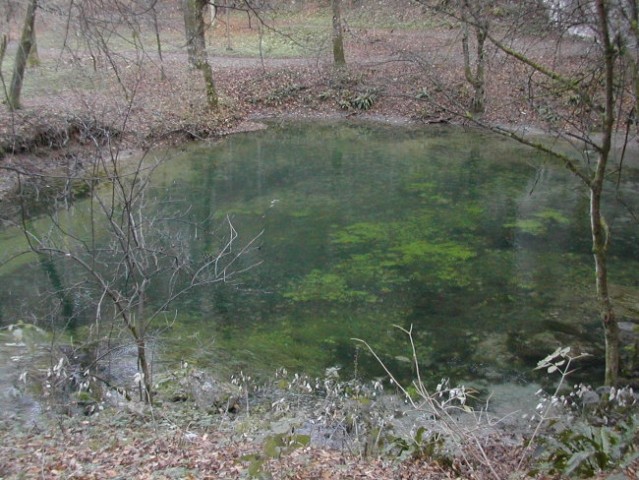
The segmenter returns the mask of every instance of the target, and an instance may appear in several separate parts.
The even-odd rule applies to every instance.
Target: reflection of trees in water
[[[77,326],[77,319],[74,313],[74,300],[69,294],[69,292],[64,285],[63,280],[58,271],[55,261],[50,255],[44,254],[39,254],[39,263],[45,275],[49,280],[53,289],[53,293],[60,303],[61,309],[60,314],[64,323],[69,330],[73,331]]]
[[[288,338],[297,349],[296,361],[305,362],[304,349],[347,364],[355,355],[348,339],[353,335],[378,337],[388,350],[398,347],[385,334],[391,324],[412,322],[432,335],[423,344],[440,350],[424,354],[440,363],[447,351],[454,352],[454,361],[445,367],[462,372],[467,354],[477,344],[474,336],[524,325],[546,315],[573,287],[574,265],[557,260],[568,252],[589,253],[574,247],[574,232],[582,232],[580,209],[587,207],[582,195],[565,184],[567,175],[559,170],[541,169],[538,175],[531,166],[519,161],[521,152],[499,142],[492,144],[488,136],[464,132],[462,141],[454,134],[404,136],[396,131],[374,135],[369,128],[358,137],[359,128],[322,128],[315,125],[235,137],[216,146],[193,150],[200,158],[191,164],[181,158],[191,176],[162,184],[153,200],[153,212],[162,207],[168,217],[178,220],[161,233],[167,238],[179,238],[179,246],[196,262],[215,250],[224,239],[213,234],[225,212],[235,212],[233,219],[239,231],[246,234],[266,226],[263,248],[248,253],[247,260],[264,259],[266,263],[242,278],[242,285],[223,284],[193,292],[179,301],[167,316],[179,311],[177,321],[190,322],[204,335],[260,352],[269,344],[283,357],[289,352],[279,337]],[[329,288],[333,276],[353,294],[337,296],[338,302],[316,296],[282,297],[282,293],[317,284]],[[518,228],[516,221],[535,218],[550,232],[535,236]],[[70,274],[62,261],[48,282],[63,285],[50,290],[62,292]],[[159,305],[165,292],[148,289],[146,299],[150,308]],[[79,309],[91,292],[72,297],[77,304],[65,314],[80,317]],[[555,211],[537,219],[536,213],[557,210],[571,223],[557,223]],[[309,282],[307,277],[315,269],[321,282]],[[519,274],[527,276],[525,288],[517,284]],[[188,215],[177,215],[188,205]],[[64,299],[57,297],[63,312]],[[324,330],[317,325],[329,321]]]

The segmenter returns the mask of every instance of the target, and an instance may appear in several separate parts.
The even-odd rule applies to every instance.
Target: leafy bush
[[[541,449],[536,459],[537,466],[530,473],[536,474],[541,472],[566,476],[588,478],[602,471],[624,466],[639,458],[637,451],[639,444],[639,415],[637,411],[637,398],[631,388],[603,388],[595,390],[582,384],[575,386],[569,395],[560,395],[561,386],[571,372],[571,362],[584,355],[570,356],[570,348],[559,348],[555,352],[539,362],[537,369],[545,369],[549,373],[557,372],[561,374],[559,385],[552,396],[542,399],[538,407],[539,424],[527,446],[529,448],[537,433],[541,433],[535,443]],[[548,428],[542,433],[540,429],[543,424]]]
[[[373,89],[368,89],[359,93],[353,93],[349,91],[345,91],[342,95],[340,99],[338,99],[338,104],[342,110],[349,110],[353,109],[358,110],[370,110],[377,99],[377,92]]]
[[[543,438],[539,443],[543,448],[540,460],[540,470],[553,474],[559,474],[568,476],[591,477],[601,471],[625,465],[639,458],[637,450],[639,439],[639,418],[636,414],[613,427],[609,426],[596,427],[583,423],[574,424],[555,435],[550,435]]]
[[[445,465],[452,465],[452,460],[445,452],[445,438],[440,432],[429,432],[425,427],[421,426],[412,435],[410,440],[400,437],[396,437],[393,442],[394,446],[397,450],[398,456],[402,457],[407,454],[415,460],[424,460],[433,461]]]
[[[272,106],[280,106],[288,100],[296,95],[301,91],[305,90],[307,88],[301,84],[293,83],[289,83],[277,88],[267,95],[265,99],[263,100],[265,104]]]

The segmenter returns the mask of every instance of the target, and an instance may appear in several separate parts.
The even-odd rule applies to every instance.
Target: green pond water
[[[537,361],[558,346],[572,345],[596,354],[581,373],[596,379],[601,375],[601,336],[596,307],[592,302],[593,272],[587,216],[588,198],[582,186],[563,169],[553,167],[545,158],[506,139],[457,128],[405,128],[343,123],[275,124],[263,131],[232,136],[214,144],[196,144],[166,155],[169,159],[154,173],[149,216],[167,209],[184,214],[173,219],[175,232],[194,258],[202,258],[218,244],[208,230],[224,231],[227,215],[238,233],[237,248],[264,232],[238,263],[237,269],[260,263],[229,283],[196,289],[167,308],[167,317],[153,323],[161,362],[185,360],[198,365],[267,373],[281,367],[314,375],[333,365],[366,378],[381,374],[378,364],[352,338],[366,339],[389,367],[406,377],[411,376],[410,345],[395,325],[412,328],[423,375],[438,380],[442,377],[504,381],[528,380]],[[57,260],[59,275],[52,275],[50,265],[23,257],[1,268],[0,319],[5,325],[21,320],[46,326],[65,324],[65,309],[50,307],[61,299],[54,291],[67,288],[72,305],[67,306],[79,325],[91,324],[95,294],[83,286],[83,273]],[[610,198],[606,213],[613,232],[610,262],[613,283],[636,288],[639,263],[638,229],[625,207]],[[0,237],[5,252],[9,252],[22,242],[15,231],[5,230]],[[620,190],[627,195],[637,188],[638,172],[629,169]],[[88,220],[81,201],[74,209],[74,221],[82,225]],[[161,303],[160,288],[149,292],[150,302]],[[47,219],[40,219],[38,229],[45,230]]]

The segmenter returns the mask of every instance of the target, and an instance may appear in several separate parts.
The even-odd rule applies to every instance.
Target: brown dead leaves
[[[248,440],[228,429],[213,427],[190,429],[192,422],[182,425],[171,412],[157,410],[154,418],[143,421],[128,416],[122,412],[103,412],[98,416],[87,418],[52,417],[46,426],[26,432],[14,426],[0,431],[0,437],[3,447],[0,451],[0,477],[5,480],[27,478],[96,480],[101,479],[233,479],[248,478],[250,472],[255,473],[255,458],[259,459],[257,472],[264,478],[296,480],[294,479],[411,479],[415,478],[444,479],[452,478],[436,465],[425,462],[402,462],[358,457],[343,451],[329,450],[310,447],[298,449],[274,459],[264,458],[261,442]]]

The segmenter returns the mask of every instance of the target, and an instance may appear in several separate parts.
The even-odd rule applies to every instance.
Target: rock
[[[564,332],[552,331],[543,331],[538,333],[516,332],[510,332],[508,341],[510,349],[518,358],[527,363],[534,365],[540,360],[544,358],[558,348],[563,347],[571,347],[570,354],[576,356],[582,353],[587,353],[592,356],[580,359],[580,365],[591,364],[597,364],[597,359],[603,358],[603,353],[601,343],[598,338],[588,338],[584,335],[570,335]]]
[[[189,396],[194,401],[197,406],[203,410],[214,410],[218,412],[227,412],[236,413],[240,408],[240,394],[239,389],[235,386],[215,379],[207,373],[202,371],[195,371],[190,373],[187,379]]]
[[[513,363],[513,356],[508,349],[508,333],[491,333],[486,335],[481,341],[477,343],[473,356],[473,360],[477,366],[483,366],[483,368],[478,368],[483,373],[485,378],[491,377],[496,380],[495,376],[501,377],[503,374],[499,373],[509,370]]]
[[[609,396],[611,391],[611,387],[607,386],[600,386],[596,388],[596,393],[600,396],[604,397],[605,396]]]
[[[601,400],[600,395],[596,392],[591,390],[587,390],[582,394],[581,399],[583,405],[586,406],[595,406],[599,404]]]
[[[511,350],[519,358],[527,363],[534,364],[551,353],[557,348],[566,346],[558,339],[555,333],[548,331],[530,335],[517,332],[510,332],[508,342]]]

